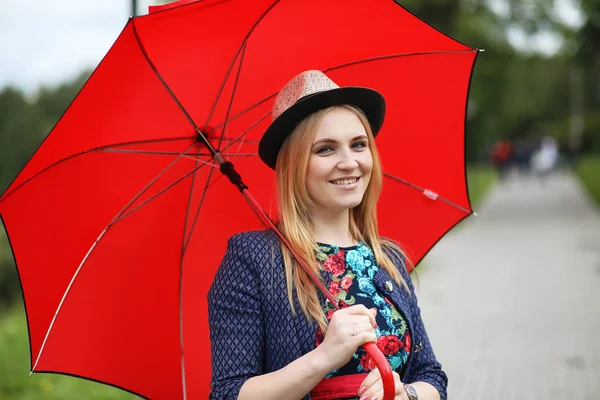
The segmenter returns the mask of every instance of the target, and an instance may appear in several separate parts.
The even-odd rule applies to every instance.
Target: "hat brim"
[[[338,105],[351,105],[360,109],[365,115],[369,122],[374,136],[377,135],[383,123],[386,109],[385,100],[380,93],[372,89],[360,87],[342,87],[303,97],[285,111],[276,119],[272,123],[266,131],[260,141],[258,150],[261,160],[270,168],[275,169],[279,151],[285,140],[301,121],[313,113],[326,108]]]

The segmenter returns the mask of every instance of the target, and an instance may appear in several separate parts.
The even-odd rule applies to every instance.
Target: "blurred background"
[[[451,377],[450,394],[456,399],[517,399],[530,392],[536,398],[600,399],[600,346],[590,333],[598,330],[600,298],[591,285],[600,278],[600,100],[600,0],[402,0],[402,5],[435,27],[469,46],[486,49],[478,57],[472,80],[467,117],[466,154],[471,201],[481,216],[469,219],[438,244],[418,269],[422,310],[438,355]],[[0,20],[0,193],[7,187],[57,121],[121,31],[131,14],[145,14],[152,1],[108,0],[97,2],[68,0],[44,1],[2,0]],[[19,283],[8,243],[3,229],[0,233],[0,399],[131,399],[133,395],[99,384],[68,377],[42,374],[29,377],[29,345]],[[528,340],[540,344],[538,337],[553,338],[538,352],[529,352]],[[484,335],[499,323],[519,326],[519,332],[496,330]],[[494,258],[481,240],[508,251]],[[566,277],[560,275],[566,265],[555,266],[557,258],[575,269]],[[557,346],[569,350],[555,358],[543,356],[545,350],[555,355]],[[462,346],[465,330],[474,334],[469,340],[478,345]],[[508,371],[530,363],[531,369],[521,370],[515,379]],[[535,299],[546,296],[558,299],[555,303]],[[512,391],[500,393],[508,381]],[[578,342],[570,347],[564,335]],[[471,306],[477,293],[478,310]],[[540,364],[551,368],[534,372]],[[515,360],[516,353],[530,358]],[[568,236],[577,236],[571,247]],[[490,344],[502,342],[504,347]]]

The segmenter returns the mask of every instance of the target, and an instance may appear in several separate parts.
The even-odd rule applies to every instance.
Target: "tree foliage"
[[[486,49],[477,59],[470,92],[467,145],[468,159],[475,160],[483,157],[491,142],[499,138],[528,138],[535,140],[544,135],[554,135],[564,146],[568,146],[572,128],[570,121],[575,114],[581,114],[584,119],[583,146],[572,150],[600,152],[600,0],[581,0],[581,9],[585,17],[585,24],[579,29],[568,26],[561,20],[557,10],[558,0],[506,0],[494,4],[504,4],[505,13],[491,7],[491,2],[484,0],[467,0],[455,1],[437,0],[425,2],[414,0],[398,0],[409,10],[443,32],[472,47]],[[512,29],[520,29],[527,34],[550,32],[563,39],[563,45],[557,53],[551,56],[530,52],[519,51],[512,47],[508,39],[508,32]],[[584,80],[579,86],[572,78],[573,73],[583,70]]]

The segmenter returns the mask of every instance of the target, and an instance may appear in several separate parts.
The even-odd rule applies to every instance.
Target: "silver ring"
[[[357,336],[360,332],[357,327],[357,324],[352,325],[354,326],[354,330],[353,331],[352,336]]]

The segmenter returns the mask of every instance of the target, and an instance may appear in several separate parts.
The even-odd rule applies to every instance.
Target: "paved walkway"
[[[424,319],[437,356],[449,376],[449,400],[600,400],[600,216],[576,179],[566,172],[551,177],[543,186],[539,181],[512,181],[496,187],[478,212],[480,216],[470,218],[438,244],[426,258],[427,267],[419,275],[418,295]]]

